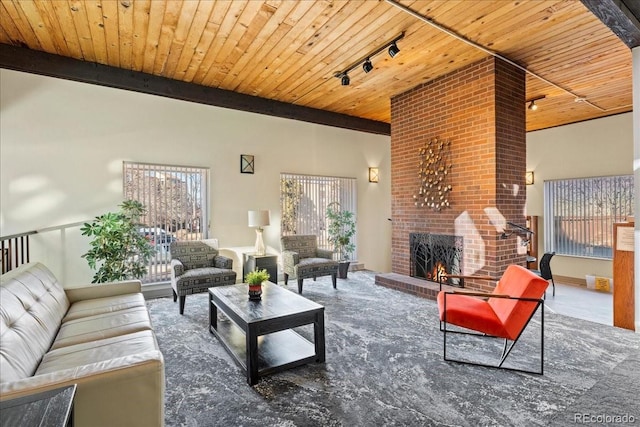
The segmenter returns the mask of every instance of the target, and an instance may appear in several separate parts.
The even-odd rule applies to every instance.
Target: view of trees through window
[[[613,223],[624,221],[634,213],[634,180],[632,175],[601,177],[544,181],[544,191],[545,213],[544,217],[545,237],[545,251],[564,255],[611,259],[613,254]]]
[[[347,178],[281,173],[280,181],[281,211],[281,231],[283,235],[300,234],[310,234],[318,236],[318,247],[325,249],[334,249],[329,241],[327,218],[326,214],[328,205],[335,202],[340,204],[341,208],[353,212],[357,217],[357,183],[355,178]],[[353,259],[357,259],[357,246],[352,255]]]
[[[168,265],[170,261],[169,246],[174,240],[197,240],[207,237],[208,211],[208,169],[201,168],[125,162],[123,178],[125,199],[137,200],[145,205],[147,212],[138,229],[156,247],[156,254],[151,260],[145,282],[155,282],[169,279]]]

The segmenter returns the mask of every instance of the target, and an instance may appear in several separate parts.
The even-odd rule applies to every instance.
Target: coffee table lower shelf
[[[258,336],[258,375],[263,376],[312,362],[317,361],[314,344],[310,342],[295,331],[289,329]],[[246,373],[247,368],[246,341],[246,334],[230,320],[218,320],[216,329],[210,326],[210,332],[216,335],[228,352]]]
[[[262,376],[312,362],[323,363],[325,358],[324,307],[303,297],[270,282],[264,282],[262,286],[262,298],[257,301],[248,299],[248,285],[244,284],[221,286],[209,288],[209,331],[217,337],[220,342],[244,371],[249,385],[255,385]],[[313,327],[312,342],[299,334],[300,327]]]

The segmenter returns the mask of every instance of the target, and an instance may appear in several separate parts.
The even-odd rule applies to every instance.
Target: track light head
[[[363,64],[363,69],[365,73],[369,73],[373,68],[372,62],[371,62],[370,58],[367,58]]]
[[[540,95],[526,100],[526,103],[528,103],[527,109],[532,110],[530,111],[535,111],[538,109],[538,105],[535,102],[546,98],[546,95]]]
[[[336,71],[333,75],[333,77],[340,79],[342,86],[348,86],[350,83],[349,73],[361,65],[364,72],[369,73],[374,69],[371,59],[374,56],[383,52],[387,49],[390,56],[393,57],[397,55],[400,51],[396,42],[404,38],[404,32],[403,32],[393,39],[381,45],[375,50],[370,52],[340,71]]]
[[[391,58],[395,57],[400,51],[395,41],[389,46],[388,52]]]

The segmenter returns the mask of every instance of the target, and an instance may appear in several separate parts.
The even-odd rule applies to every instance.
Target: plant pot
[[[249,292],[248,290],[249,299],[254,301],[261,300],[262,289],[262,285],[260,284],[255,285],[249,284]]]
[[[350,263],[350,261],[340,261],[339,264],[337,277],[341,279],[347,279],[348,271]]]

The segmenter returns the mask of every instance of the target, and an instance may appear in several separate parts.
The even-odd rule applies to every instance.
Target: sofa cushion
[[[536,299],[542,298],[549,284],[548,282],[522,266],[516,265],[510,265],[505,271],[494,290],[493,293],[510,295],[512,297]],[[499,298],[489,298],[488,303],[496,313],[496,315],[504,325],[507,335],[504,337],[514,340],[524,328],[528,322],[531,316],[538,306],[536,302]]]
[[[36,371],[36,375],[45,374],[68,369],[75,369],[79,375],[86,375],[83,369],[90,370],[94,373],[108,372],[111,366],[118,358],[135,357],[151,351],[159,351],[158,346],[152,331],[141,331],[133,333],[59,348],[46,353]]]
[[[151,322],[146,307],[134,307],[134,308],[84,317],[64,322],[61,326],[51,349],[55,349],[85,342],[108,338],[144,330],[152,330]]]
[[[494,336],[505,336],[505,331],[504,326],[491,307],[486,300],[471,296],[459,294],[443,292],[439,292],[437,296],[437,301],[440,314],[440,321],[445,321],[445,299],[446,301],[446,322],[473,330],[482,330],[483,333]]]
[[[294,272],[297,278],[305,278],[328,275],[338,271],[338,262],[324,258],[306,258],[301,260],[294,268]]]
[[[41,359],[50,347],[56,335],[59,325],[69,306],[69,302],[63,289],[55,277],[42,263],[30,263],[21,266],[5,274],[0,277],[0,341],[1,345],[0,358],[0,383],[13,381],[33,375]]]
[[[84,317],[93,316],[101,314],[108,313],[139,307],[146,307],[144,297],[140,292],[133,294],[126,294],[80,301],[73,304],[61,322],[66,322]]]
[[[183,275],[176,278],[176,284],[180,286],[180,290],[189,289],[198,289],[230,284],[235,284],[236,273],[233,270],[223,269],[212,267],[207,268],[200,268],[186,271]],[[179,291],[178,295],[183,295]]]

